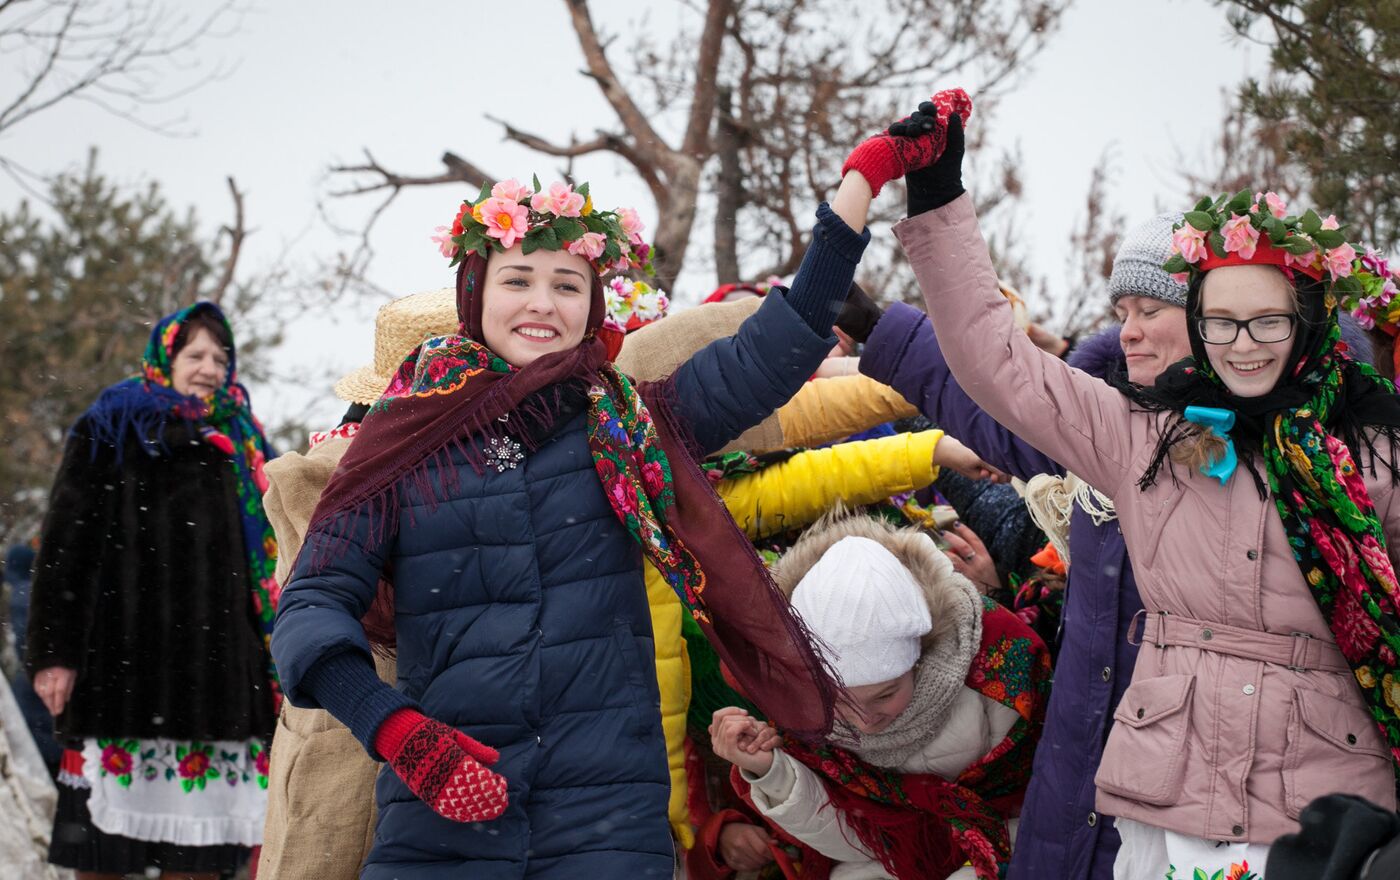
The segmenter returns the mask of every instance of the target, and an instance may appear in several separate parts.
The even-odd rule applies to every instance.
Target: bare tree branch
[[[708,7],[696,63],[695,88],[688,121],[681,147],[682,152],[703,161],[708,155],[711,122],[714,116],[718,90],[716,73],[721,58],[726,27],[733,10],[733,0],[712,0]]]
[[[506,138],[547,155],[571,158],[612,149],[612,137],[601,133],[595,139],[585,142],[574,140],[567,146],[555,144],[540,136],[522,131],[505,121],[487,114],[485,118],[502,126],[505,130]]]
[[[646,114],[641,111],[621,83],[607,57],[592,20],[586,0],[565,0],[576,33],[588,67],[588,73],[594,80],[625,127],[633,136],[637,153],[652,164],[665,167],[668,157],[662,146],[664,141],[652,126]]]
[[[243,194],[238,189],[233,177],[229,176],[226,181],[234,203],[234,221],[232,226],[225,225],[220,231],[230,237],[230,248],[220,277],[213,288],[210,297],[215,303],[222,304],[225,295],[234,278],[243,243],[247,233],[245,226]]]
[[[205,62],[192,52],[207,38],[219,36],[221,23],[242,15],[234,0],[219,3],[207,16],[192,20],[182,8],[154,0],[95,3],[84,0],[54,0],[25,8],[29,14],[16,17],[12,14],[0,21],[0,53],[16,58],[28,70],[11,97],[0,102],[0,133],[4,133],[33,118],[71,100],[84,100],[117,117],[162,134],[177,134],[180,120],[159,122],[145,118],[142,110],[179,99],[228,73],[221,65],[192,80],[170,77],[171,67],[181,74]],[[20,10],[23,0],[6,0],[0,4],[0,16]]]

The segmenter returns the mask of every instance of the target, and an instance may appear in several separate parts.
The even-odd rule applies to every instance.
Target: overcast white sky
[[[42,173],[80,166],[94,143],[101,149],[100,169],[124,184],[158,180],[174,206],[194,205],[211,230],[230,215],[225,176],[232,174],[245,192],[251,228],[244,269],[253,272],[287,250],[293,263],[309,263],[343,246],[326,229],[317,212],[329,164],[357,161],[367,146],[385,166],[406,172],[433,173],[447,148],[502,176],[549,175],[555,167],[519,146],[504,143],[489,114],[564,140],[572,129],[587,135],[609,112],[595,86],[573,74],[583,63],[562,3],[554,0],[488,4],[447,0],[259,2],[232,35],[204,44],[208,57],[238,64],[233,73],[166,108],[187,118],[193,137],[176,139],[156,135],[74,101],[13,129],[0,151]],[[1020,143],[1025,160],[1027,249],[1039,274],[1063,275],[1063,239],[1082,202],[1092,168],[1107,147],[1115,158],[1114,202],[1135,219],[1189,199],[1174,189],[1178,156],[1202,156],[1221,114],[1220,93],[1266,63],[1264,52],[1232,41],[1221,8],[1208,0],[1077,0],[1064,25],[998,109],[996,138]],[[373,302],[298,321],[274,364],[280,374],[304,371],[315,380],[252,388],[256,409],[268,423],[298,412],[331,424],[343,409],[320,375],[347,371],[371,358]],[[372,281],[404,295],[450,284],[449,271],[426,237],[433,226],[445,222],[463,192],[440,187],[406,191],[377,225]],[[594,0],[594,19],[621,36],[612,51],[649,33],[666,33],[684,12],[674,0],[653,0],[648,33],[630,29],[641,3]],[[655,215],[645,190],[616,159],[597,158],[578,167],[608,204],[636,204],[650,225]],[[339,218],[353,225],[371,202],[331,202]],[[676,293],[681,302],[694,302],[713,281],[701,274]],[[0,210],[11,210],[23,195],[8,178],[0,177]],[[16,81],[15,59],[0,59],[0,80]],[[213,6],[212,0],[183,0],[190,10]],[[473,71],[470,93],[462,87],[464,69]]]

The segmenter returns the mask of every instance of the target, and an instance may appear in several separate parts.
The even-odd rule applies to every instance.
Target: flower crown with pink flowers
[[[623,332],[629,332],[664,317],[669,307],[669,298],[663,291],[643,281],[617,276],[604,286],[604,293],[607,310],[607,321]]]
[[[595,211],[587,182],[577,187],[557,181],[545,189],[536,177],[532,178],[533,190],[513,178],[483,187],[475,201],[463,201],[451,226],[438,226],[431,238],[454,266],[470,254],[489,255],[489,250],[506,251],[518,243],[526,255],[538,250],[563,251],[586,258],[598,275],[639,269],[652,275],[651,248],[640,235],[644,225],[635,209],[623,208],[612,211]]]
[[[1233,195],[1223,194],[1213,200],[1205,196],[1173,228],[1172,255],[1162,268],[1184,284],[1208,270],[1225,266],[1253,264],[1276,265],[1291,275],[1294,270],[1326,284],[1330,294],[1366,328],[1400,321],[1400,302],[1394,302],[1400,290],[1384,256],[1371,249],[1360,250],[1345,240],[1344,228],[1332,214],[1323,218],[1310,209],[1301,215],[1291,215],[1284,200],[1274,192],[1250,194],[1246,189]]]

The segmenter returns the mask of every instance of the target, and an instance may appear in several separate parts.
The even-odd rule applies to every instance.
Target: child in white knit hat
[[[796,742],[782,743],[779,733],[735,706],[715,711],[710,731],[715,753],[735,765],[734,785],[771,825],[778,841],[799,846],[807,859],[821,860],[833,880],[859,880],[991,876],[1006,859],[1043,712],[1049,668],[1043,643],[1013,615],[983,597],[922,531],[837,512],[813,526],[775,566],[773,575],[845,684],[850,699],[840,708],[842,723],[825,746],[814,749]]]

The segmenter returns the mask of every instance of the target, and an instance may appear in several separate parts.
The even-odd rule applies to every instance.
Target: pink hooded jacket
[[[1355,794],[1394,810],[1395,776],[1387,750],[1359,695],[1359,689],[1290,552],[1272,497],[1261,499],[1251,477],[1239,472],[1224,485],[1179,465],[1145,492],[1137,488],[1157,443],[1160,415],[1134,410],[1121,392],[1041,351],[1014,325],[1011,309],[1001,293],[968,195],[940,209],[902,221],[894,229],[915,271],[946,359],[963,388],[989,415],[1114,499],[1146,611],[1131,636],[1143,642],[1131,684],[1120,701],[1096,780],[1099,811],[1201,838],[1269,844],[1280,835],[1298,831],[1298,813],[1312,798],[1335,792]],[[1400,504],[1384,467],[1365,482],[1385,526],[1392,562],[1400,545]]]

